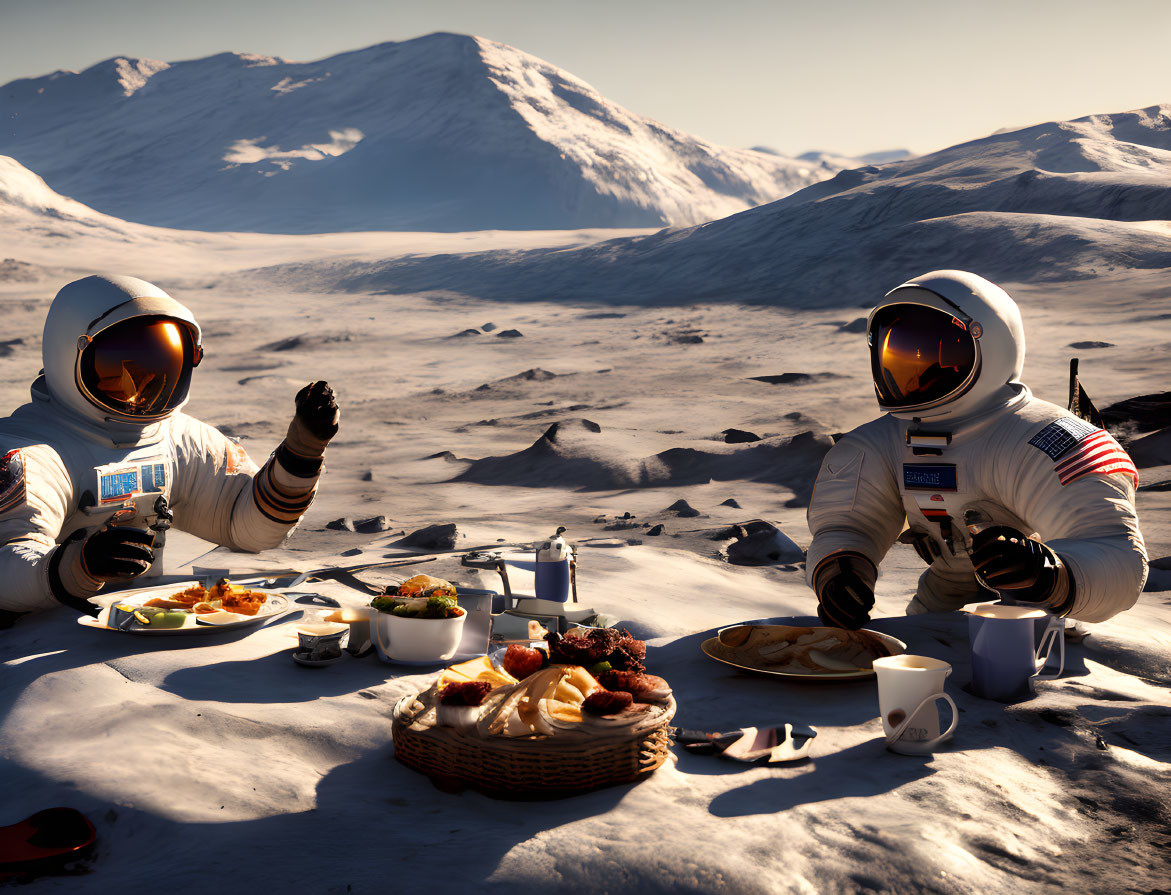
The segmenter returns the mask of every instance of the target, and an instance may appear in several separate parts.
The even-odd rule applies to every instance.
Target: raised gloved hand
[[[289,451],[299,457],[308,459],[321,458],[329,441],[335,436],[339,428],[340,413],[333,390],[325,381],[316,381],[302,388],[295,397],[296,412],[287,432],[285,443]]]
[[[81,561],[84,571],[93,578],[104,582],[133,579],[145,573],[154,561],[154,532],[132,528],[112,526],[100,529],[87,537],[81,548]]]
[[[1069,576],[1059,557],[1047,546],[1008,526],[998,525],[980,530],[972,539],[971,559],[977,575],[988,587],[1006,592],[1015,599],[1029,602],[1046,603],[1056,598],[1064,598],[1069,587]]]
[[[822,561],[814,574],[813,585],[819,601],[818,616],[828,626],[851,630],[861,628],[870,618],[869,614],[874,605],[873,585],[878,573],[871,562],[861,554],[844,553],[831,556]]]

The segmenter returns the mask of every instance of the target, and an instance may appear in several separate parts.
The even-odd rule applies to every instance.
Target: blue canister
[[[1035,644],[1034,635],[1035,620],[1048,617],[1044,609],[996,604],[983,604],[972,608],[969,618],[969,634],[972,668],[971,690],[978,696],[1007,703],[1030,699],[1034,694],[1034,681],[1056,679],[1061,673],[1064,657],[1061,624],[1050,625],[1039,647]],[[1059,662],[1056,672],[1041,674],[1055,643],[1059,643]]]
[[[557,602],[568,602],[571,582],[570,567],[573,551],[561,536],[566,528],[558,527],[556,534],[538,546],[536,551],[535,574],[535,596],[539,599]]]

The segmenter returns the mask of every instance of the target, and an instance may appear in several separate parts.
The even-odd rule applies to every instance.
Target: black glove
[[[828,626],[851,630],[859,629],[870,620],[869,614],[874,605],[874,594],[872,584],[865,579],[873,580],[873,567],[867,559],[858,554],[844,554],[827,559],[814,575],[814,585],[819,601],[818,616]]]
[[[1056,554],[1042,543],[1029,538],[1011,527],[999,525],[981,530],[973,537],[971,559],[977,575],[983,583],[996,590],[1011,591],[1014,598],[1029,602],[1044,602],[1053,594],[1059,582],[1061,564]]]
[[[302,388],[295,397],[296,418],[300,420],[311,434],[322,442],[322,448],[338,433],[340,412],[332,388],[324,381],[316,381]]]
[[[105,527],[89,536],[82,545],[81,558],[85,571],[94,578],[104,581],[133,579],[145,573],[154,561],[154,533],[127,527]]]

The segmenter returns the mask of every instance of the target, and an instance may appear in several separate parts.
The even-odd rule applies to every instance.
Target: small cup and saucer
[[[297,625],[298,647],[292,654],[294,661],[301,665],[309,667],[322,667],[340,661],[344,656],[342,644],[343,639],[350,631],[349,625],[337,622],[307,621]]]

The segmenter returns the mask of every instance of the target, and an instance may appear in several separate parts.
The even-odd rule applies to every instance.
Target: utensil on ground
[[[748,727],[735,731],[711,733],[672,727],[670,732],[675,741],[689,751],[699,754],[714,754],[734,760],[745,762],[755,762],[767,757],[767,763],[779,763],[803,759],[809,755],[818,730],[808,725],[796,725],[787,722],[782,725],[762,728]]]

